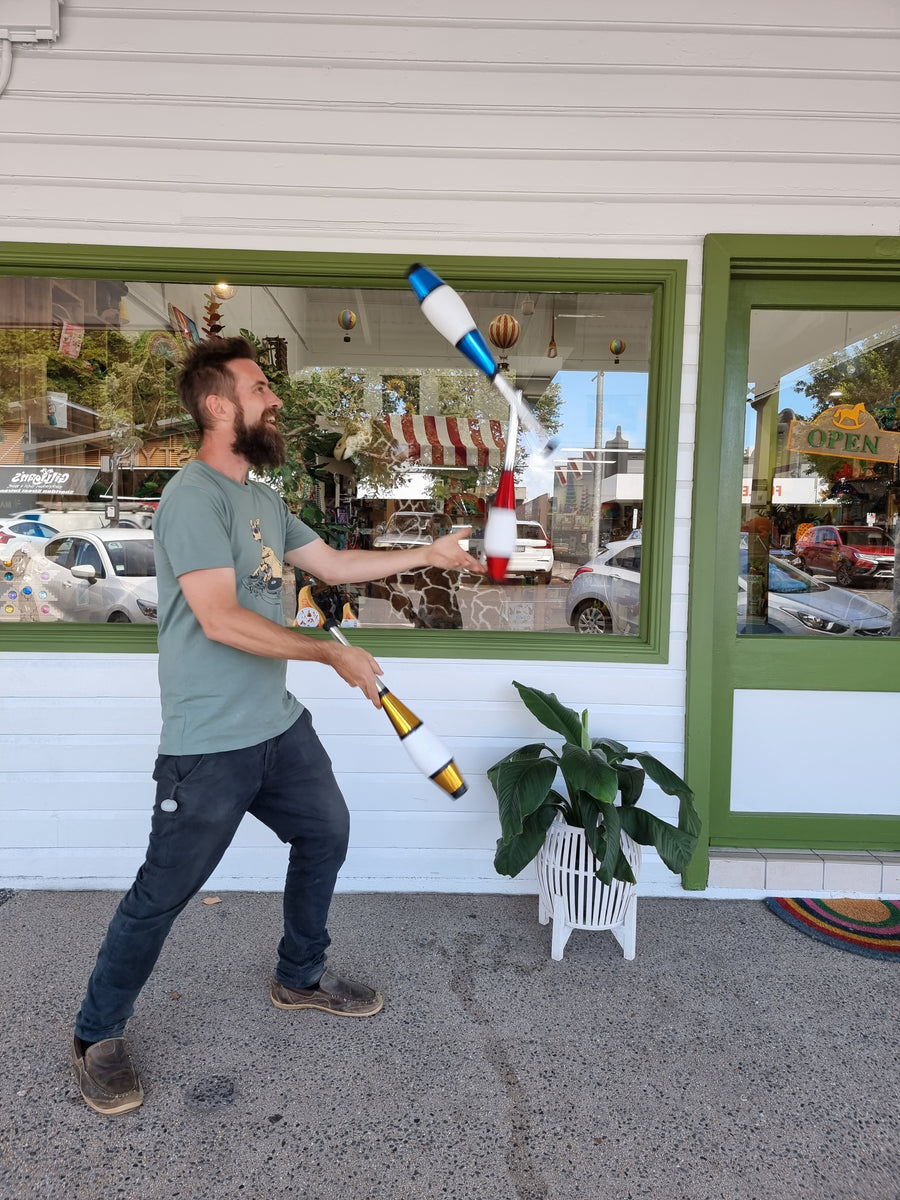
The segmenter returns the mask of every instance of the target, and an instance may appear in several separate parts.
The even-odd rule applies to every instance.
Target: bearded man
[[[158,586],[159,670],[163,728],[154,772],[157,788],[146,860],[111,921],[75,1023],[71,1058],[82,1095],[92,1109],[113,1116],[139,1107],[144,1092],[123,1033],[136,1000],[154,966],[174,920],[209,878],[248,811],[290,846],[284,897],[284,927],[268,997],[278,1009],[314,1009],[345,1017],[371,1017],[383,1007],[378,992],[326,969],[327,914],[349,836],[349,814],[307,710],[286,688],[287,659],[325,663],[380,708],[376,679],[382,670],[369,652],[284,627],[278,578],[283,561],[331,585],[366,582],[424,566],[484,572],[460,544],[466,528],[423,546],[398,551],[334,550],[289,511],[274,488],[249,479],[250,468],[271,468],[285,462],[285,443],[277,424],[281,405],[244,338],[206,340],[189,351],[178,378],[179,396],[201,432],[199,454],[165,487],[154,523]]]

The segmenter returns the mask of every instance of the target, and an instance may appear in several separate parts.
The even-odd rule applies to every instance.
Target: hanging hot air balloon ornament
[[[357,322],[357,317],[355,313],[348,308],[341,311],[338,317],[338,321],[339,327],[345,331],[344,342],[347,343],[351,342],[350,333],[354,328]]]
[[[419,718],[400,701],[381,680],[376,677],[376,684],[382,706],[399,737],[403,746],[418,769],[456,800],[467,792],[467,785],[461,775],[450,752],[437,736],[426,727]],[[342,645],[351,645],[334,619],[324,621],[324,627]]]
[[[610,343],[609,348],[614,357],[615,364],[619,364],[620,360],[620,356],[626,348],[626,344],[625,341],[619,338],[614,338]]]
[[[499,364],[500,369],[508,369],[509,365],[506,355],[516,343],[520,335],[520,324],[511,314],[501,314],[494,318],[489,327],[489,337],[491,342],[501,353]]]

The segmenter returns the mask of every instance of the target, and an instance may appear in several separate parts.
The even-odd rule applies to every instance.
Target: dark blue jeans
[[[252,747],[213,754],[158,757],[154,773],[157,789],[147,856],[130,890],[121,901],[102,944],[75,1027],[76,1035],[89,1042],[121,1036],[139,993],[151,973],[174,920],[208,879],[230,844],[245,813],[250,812],[291,846],[284,895],[284,934],[278,948],[277,980],[293,988],[313,987],[323,974],[329,940],[326,923],[336,878],[347,851],[350,815],[307,711],[281,736]]]

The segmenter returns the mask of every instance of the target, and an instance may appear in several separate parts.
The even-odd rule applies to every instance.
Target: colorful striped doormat
[[[854,953],[873,958],[900,962],[900,905],[889,901],[876,899],[837,899],[827,900],[770,897],[765,900],[767,907],[789,924],[818,940]]]

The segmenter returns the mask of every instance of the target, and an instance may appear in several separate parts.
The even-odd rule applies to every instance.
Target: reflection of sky
[[[609,371],[603,373],[602,444],[615,436],[617,427],[621,426],[622,436],[628,440],[630,448],[644,448],[646,436],[648,375],[644,373]],[[555,457],[564,457],[567,452],[595,446],[597,403],[597,381],[595,372],[561,371],[553,379],[561,388],[559,444]],[[547,492],[552,493],[552,463],[532,464],[522,478],[529,500]]]
[[[795,391],[795,384],[801,381],[808,382],[812,378],[808,364],[782,377],[779,382],[778,405],[778,413],[789,408],[796,413],[799,419],[806,419],[811,415],[812,403],[804,394]],[[746,408],[745,431],[745,447],[751,449],[755,441],[756,431],[756,413],[748,402]],[[748,394],[752,393],[752,387],[749,387]]]

